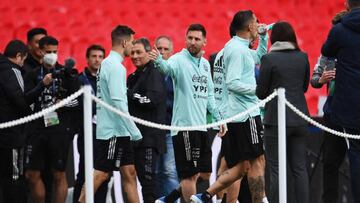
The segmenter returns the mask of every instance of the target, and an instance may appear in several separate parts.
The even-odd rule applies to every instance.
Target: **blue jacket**
[[[360,67],[360,8],[351,10],[351,12],[342,18],[341,23],[334,25],[330,32],[326,41],[322,48],[322,54],[327,57],[333,57],[337,59],[336,72],[335,94],[332,103],[332,112],[331,119],[335,122],[344,127],[352,129],[360,130]]]
[[[167,125],[171,125],[172,115],[173,111],[174,93],[173,86],[173,82],[170,76],[165,76],[165,83],[167,95],[166,102],[166,113],[167,111],[166,119],[166,123]]]

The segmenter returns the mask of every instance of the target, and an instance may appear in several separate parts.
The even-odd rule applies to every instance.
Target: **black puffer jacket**
[[[360,85],[360,8],[354,9],[352,11],[341,19],[341,22],[333,26],[325,43],[322,48],[322,54],[327,57],[337,58],[336,71],[335,93],[332,102],[332,112],[331,117],[334,122],[346,128],[360,130],[360,91],[359,93]]]
[[[30,114],[31,110],[29,106],[26,102],[24,92],[24,83],[21,75],[21,71],[19,66],[13,63],[9,60],[3,55],[0,55],[0,123],[2,123],[13,120],[17,119]],[[12,148],[25,146],[25,140],[26,136],[24,132],[24,125],[12,127],[10,128],[0,129],[0,148]]]

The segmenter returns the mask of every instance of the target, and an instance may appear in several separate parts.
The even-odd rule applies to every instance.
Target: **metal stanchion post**
[[[92,203],[94,202],[93,169],[93,136],[92,115],[92,111],[91,86],[87,84],[84,88],[84,135],[85,157],[85,193],[86,203]]]
[[[278,147],[279,167],[279,202],[282,203],[286,203],[287,201],[287,178],[286,165],[287,167],[286,160],[286,115],[285,94],[285,90],[284,88],[280,88],[276,91],[278,91],[278,143],[279,149]]]

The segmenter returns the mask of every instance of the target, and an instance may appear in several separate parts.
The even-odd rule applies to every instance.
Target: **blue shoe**
[[[193,203],[205,203],[201,198],[202,194],[194,194],[196,195],[192,195],[190,199],[190,202]]]
[[[165,203],[165,196],[164,196],[162,197],[161,197],[156,200],[155,199],[155,203]]]

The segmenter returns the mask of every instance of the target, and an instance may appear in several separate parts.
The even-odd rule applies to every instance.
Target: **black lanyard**
[[[95,95],[95,90],[93,86],[92,86],[88,77],[85,72],[85,71],[82,73],[85,78],[87,84],[91,86],[92,94]]]

